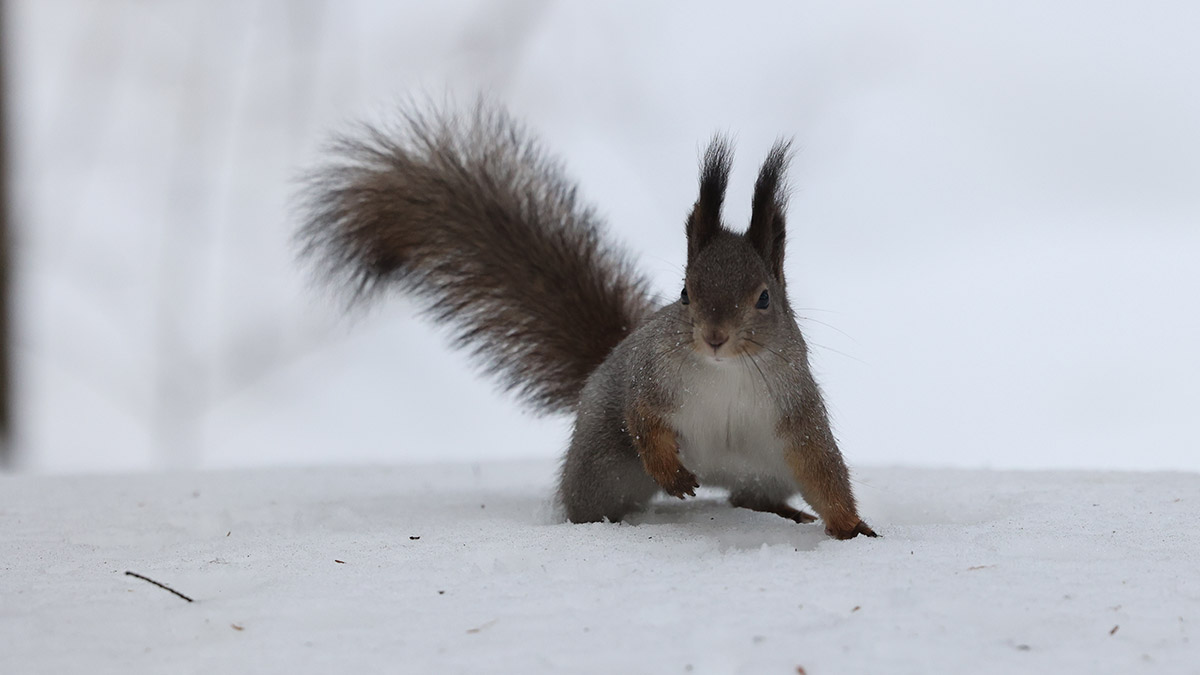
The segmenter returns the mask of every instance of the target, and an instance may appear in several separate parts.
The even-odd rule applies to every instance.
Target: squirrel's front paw
[[[699,487],[697,477],[679,463],[672,474],[654,477],[660,486],[671,496],[683,499],[687,496],[695,496],[695,488]]]
[[[878,537],[879,535],[862,520],[858,520],[854,526],[850,527],[836,528],[831,525],[827,524],[826,530],[826,534],[837,539],[842,540],[850,539],[860,535],[871,537]]]

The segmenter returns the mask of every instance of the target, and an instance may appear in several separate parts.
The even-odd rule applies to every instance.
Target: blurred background
[[[713,131],[731,132],[739,145],[726,216],[738,228],[747,222],[753,174],[776,136],[796,138],[787,274],[845,452],[852,465],[1200,470],[1200,85],[1200,5],[1191,2],[609,3],[345,0],[1,0],[5,244],[6,466],[14,471],[93,472],[334,463],[391,463],[558,457],[565,444],[570,420],[529,417],[497,392],[401,297],[348,317],[294,263],[295,180],[331,133],[358,119],[385,119],[396,100],[413,93],[468,100],[482,90],[505,102],[543,136],[666,298],[677,295],[684,259],[683,219],[695,197],[697,158]]]

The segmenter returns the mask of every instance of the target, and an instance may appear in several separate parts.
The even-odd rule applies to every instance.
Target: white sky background
[[[764,3],[733,9],[725,4],[609,3],[396,3],[392,2],[17,0],[8,2],[18,236],[18,457],[24,470],[79,471],[342,462],[399,462],[558,456],[566,442],[567,420],[534,420],[500,397],[401,299],[348,321],[306,285],[291,256],[291,182],[334,128],[356,118],[386,115],[389,103],[406,94],[491,91],[542,135],[669,299],[677,295],[684,257],[683,218],[695,197],[697,157],[713,131],[731,131],[739,141],[727,217],[736,228],[745,225],[754,171],[777,135],[796,137],[788,271],[793,304],[800,307],[844,450],[852,464],[1200,469],[1200,355],[1200,44],[1200,7],[1192,3]]]

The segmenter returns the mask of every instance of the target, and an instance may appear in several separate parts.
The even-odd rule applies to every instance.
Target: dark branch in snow
[[[164,584],[144,576],[131,571],[126,571],[125,575],[131,576],[140,579],[163,589],[189,602],[194,602],[193,599]]]

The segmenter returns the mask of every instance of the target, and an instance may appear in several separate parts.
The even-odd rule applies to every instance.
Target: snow
[[[0,476],[0,673],[400,672],[796,673],[1041,672],[1198,672],[1200,652],[1191,642],[1199,616],[1200,476],[1184,473],[1014,472],[862,468],[855,473],[863,514],[885,537],[838,542],[824,537],[819,525],[798,525],[770,515],[731,509],[712,491],[686,502],[662,501],[629,524],[572,525],[558,522],[548,502],[555,467],[550,461],[63,477]],[[160,581],[196,599],[191,604],[131,576],[126,569]]]

